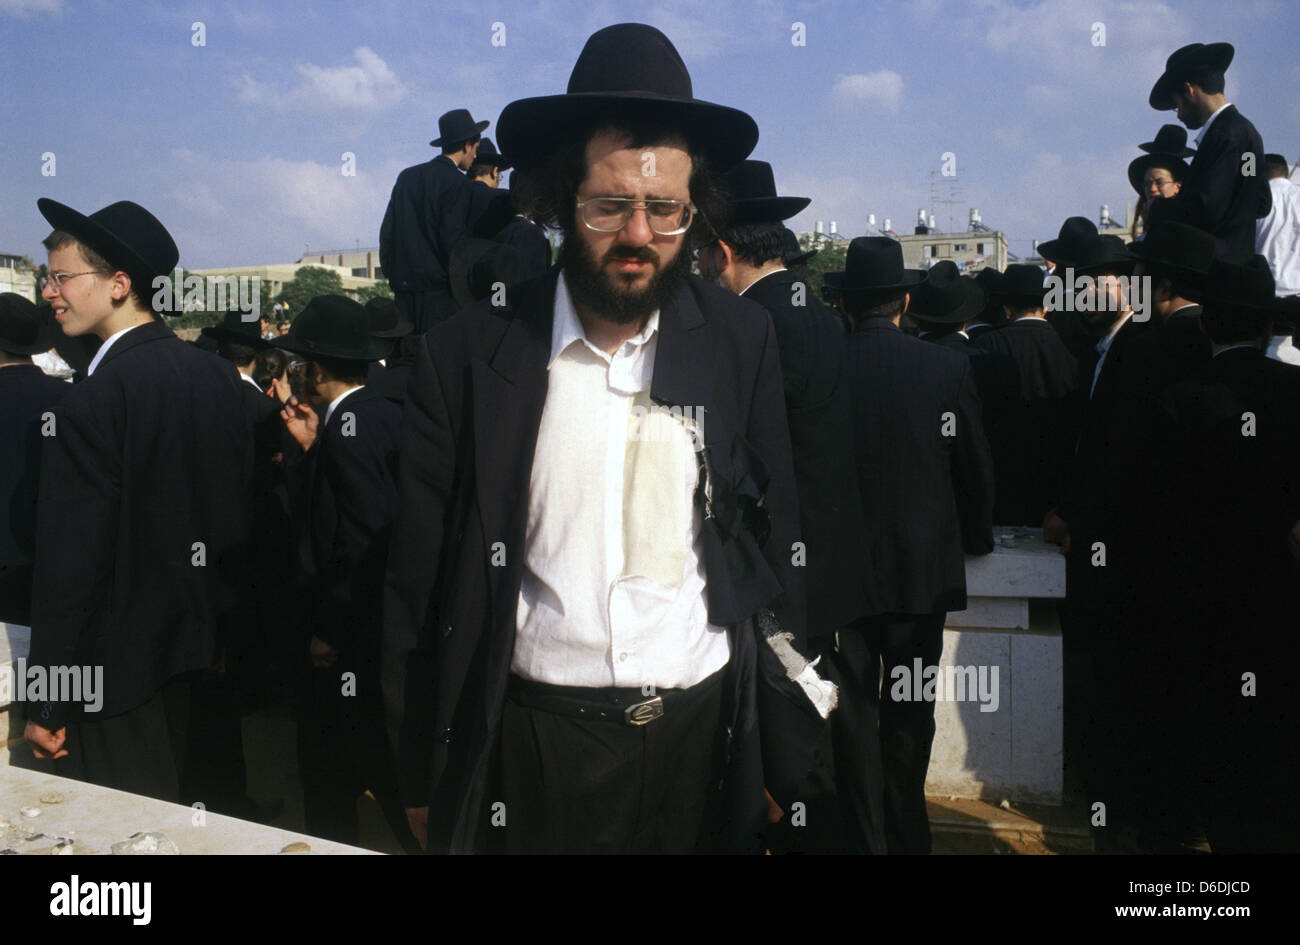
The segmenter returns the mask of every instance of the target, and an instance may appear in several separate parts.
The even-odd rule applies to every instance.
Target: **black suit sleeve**
[[[961,525],[963,550],[969,554],[987,554],[993,550],[992,527],[992,514],[994,499],[994,471],[991,452],[982,424],[982,409],[968,357],[963,359],[962,375],[957,388],[956,440],[952,458],[952,471]]]
[[[437,261],[445,274],[449,271],[449,255],[456,243],[469,235],[469,228],[473,191],[471,183],[456,171],[456,176],[439,195],[437,205],[429,208],[429,218],[436,220],[436,239],[432,241],[434,246],[439,247],[443,257]]]
[[[393,204],[390,196],[390,201],[387,207],[380,229],[380,266],[385,278],[391,279],[393,260],[394,226],[393,213]]]
[[[399,482],[399,512],[389,553],[385,588],[382,645],[383,692],[390,740],[398,768],[399,788],[405,807],[425,806],[429,803],[428,765],[431,752],[435,700],[433,646],[425,631],[430,622],[428,613],[441,571],[449,501],[457,462],[456,443],[442,386],[427,340],[420,348],[408,389],[403,420]]]

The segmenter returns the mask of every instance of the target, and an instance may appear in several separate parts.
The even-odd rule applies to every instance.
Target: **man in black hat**
[[[180,341],[157,316],[153,283],[173,270],[179,254],[166,228],[144,208],[124,200],[87,216],[45,197],[37,205],[55,231],[43,241],[49,253],[49,279],[42,293],[66,335],[96,334],[103,342],[82,381],[53,410],[53,434],[43,441],[32,616],[31,665],[50,667],[102,667],[102,699],[81,706],[61,692],[28,704],[27,739],[38,757],[66,758],[55,771],[116,789],[176,800],[186,750],[191,679],[214,664],[221,616],[238,602],[245,571],[237,553],[246,540],[247,487],[251,471],[250,437],[240,402],[238,374],[229,364]]]
[[[1173,198],[1178,196],[1189,169],[1186,158],[1196,153],[1186,146],[1186,130],[1176,125],[1163,125],[1153,141],[1138,145],[1145,153],[1129,163],[1127,171],[1129,182],[1139,197],[1139,216],[1143,222],[1144,232],[1149,231],[1148,218],[1150,205],[1160,198]]]
[[[967,277],[973,279],[983,291],[985,302],[984,308],[973,318],[966,322],[963,330],[972,344],[991,332],[995,331],[1005,323],[1005,317],[1002,305],[996,293],[996,288],[1002,274],[989,266],[977,271],[974,275]]]
[[[398,175],[380,231],[380,256],[382,271],[392,287],[399,310],[421,333],[456,310],[447,281],[448,255],[455,243],[466,235],[470,224],[472,190],[462,171],[472,167],[483,132],[489,121],[475,122],[467,109],[455,109],[439,117],[439,135],[429,145],[442,148],[440,155],[423,164],[407,168]]]
[[[368,300],[364,306],[370,318],[372,338],[392,341],[394,346],[391,355],[369,363],[366,376],[366,386],[379,390],[383,396],[399,405],[405,403],[406,389],[418,350],[418,339],[412,333],[414,325],[400,314],[393,299],[380,296]]]
[[[1172,753],[1179,762],[1162,780],[1163,793],[1140,798],[1148,808],[1167,809],[1185,791],[1199,812],[1213,853],[1300,851],[1300,820],[1293,805],[1293,777],[1299,763],[1293,718],[1298,693],[1293,668],[1300,653],[1295,590],[1300,551],[1300,370],[1263,357],[1270,321],[1279,309],[1266,260],[1257,254],[1243,265],[1216,259],[1198,294],[1204,308],[1201,321],[1212,344],[1212,355],[1201,371],[1162,392],[1146,438],[1148,473],[1163,486],[1151,495],[1149,530],[1161,537],[1167,583],[1157,587],[1171,618],[1157,629],[1158,661],[1151,662],[1150,676],[1165,702],[1152,718],[1152,738],[1172,742]]]
[[[1078,363],[1054,328],[1046,321],[1044,307],[1046,292],[1042,270],[1031,264],[1010,264],[1000,279],[995,293],[1009,324],[978,339],[977,347],[1007,355],[1016,363],[1020,380],[1020,398],[1025,411],[1020,460],[1000,473],[1008,483],[1008,503],[1002,503],[1011,519],[1000,524],[1038,527],[1058,496],[1065,463],[1073,447],[1075,427],[1071,417],[1071,395],[1078,385]]]
[[[783,378],[800,514],[800,543],[805,552],[809,652],[823,658],[830,678],[836,678],[835,633],[864,613],[861,575],[868,569],[862,546],[862,512],[853,453],[853,419],[851,395],[845,372],[845,336],[839,321],[785,265],[789,230],[781,223],[807,207],[810,198],[777,196],[771,166],[765,162],[746,160],[724,175],[724,185],[731,199],[729,221],[715,241],[699,250],[700,274],[744,298],[761,303],[772,317]],[[800,793],[808,815],[807,830],[782,831],[792,845],[812,853],[857,848],[845,839],[830,765],[822,767]],[[841,688],[841,698],[830,726],[851,733],[869,717],[862,693]],[[853,831],[862,834],[870,812],[852,810],[853,798],[846,795],[843,816],[858,822]]]
[[[43,311],[20,294],[0,292],[0,402],[5,405],[0,415],[0,494],[8,498],[0,509],[0,621],[24,625],[31,623],[32,559],[35,537],[35,518],[43,423],[48,428],[49,411],[70,389],[70,385],[45,374],[32,361],[32,355],[51,350],[60,332],[49,311]]]
[[[560,269],[509,290],[505,307],[480,301],[428,335],[411,383],[402,448],[402,505],[390,560],[385,611],[385,695],[408,816],[431,850],[689,852],[703,847],[755,851],[769,814],[763,785],[784,809],[802,773],[831,694],[797,651],[804,633],[802,578],[794,562],[798,510],[775,334],[767,311],[690,275],[689,244],[703,218],[720,219],[713,175],[747,157],[758,137],[749,115],[693,98],[689,74],[667,36],[648,26],[621,23],[593,34],[577,60],[566,94],[512,102],[500,115],[499,139],[530,217],[565,231]],[[797,735],[785,742],[769,720],[784,711]],[[782,749],[802,754],[802,764],[779,765]]]
[[[935,730],[933,701],[902,701],[892,695],[896,666],[912,673],[914,659],[926,667],[938,666],[946,614],[967,607],[964,553],[985,554],[993,549],[991,517],[994,499],[994,471],[969,357],[903,334],[898,325],[922,279],[922,273],[904,269],[900,244],[885,237],[860,237],[849,243],[842,286],[842,300],[856,327],[848,340],[850,380],[855,406],[855,455],[863,506],[864,538],[869,564],[861,579],[867,595],[866,617],[839,634],[839,656],[852,675],[844,685],[864,694],[872,712],[857,736],[859,748],[851,774],[875,817],[867,849],[878,853],[881,836],[889,853],[929,853],[931,841],[923,788]]]
[[[972,321],[980,318],[986,307],[984,290],[974,278],[961,276],[952,260],[942,260],[934,265],[912,294],[908,309],[919,328],[919,338],[959,352],[969,358],[981,406],[981,418],[990,446],[996,478],[995,503],[992,517],[995,523],[1010,522],[1014,516],[1013,491],[1017,484],[1005,473],[1016,466],[1023,443],[1025,412],[1020,396],[1020,380],[1016,364],[1008,355],[974,346],[966,329]]]
[[[303,664],[306,674],[300,706],[298,742],[307,832],[354,845],[360,837],[356,798],[368,788],[380,803],[399,840],[407,838],[405,819],[394,789],[391,759],[372,733],[382,722],[379,669],[381,587],[397,500],[397,460],[402,411],[379,392],[364,385],[368,364],[391,353],[393,341],[373,337],[370,316],[361,304],[342,296],[318,296],[296,317],[287,335],[271,343],[303,359],[303,397],[324,411],[322,416],[294,397],[282,412],[286,426],[304,450],[302,463],[292,471],[300,579],[309,611],[310,642],[304,641]]]
[[[1233,59],[1234,49],[1230,43],[1193,44],[1177,49],[1167,60],[1166,68],[1151,90],[1148,103],[1157,110],[1176,110],[1178,119],[1189,129],[1199,129],[1196,152],[1177,199],[1193,202],[1204,215],[1207,227],[1216,237],[1216,247],[1221,257],[1242,259],[1254,253],[1256,218],[1266,216],[1271,207],[1271,194],[1266,178],[1262,140],[1256,128],[1224,97],[1224,73]]]

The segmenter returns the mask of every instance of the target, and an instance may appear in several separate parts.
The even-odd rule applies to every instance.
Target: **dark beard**
[[[620,325],[638,322],[664,306],[673,296],[689,274],[689,257],[683,244],[673,259],[662,265],[643,290],[631,292],[615,287],[601,268],[601,262],[623,259],[645,260],[654,263],[659,257],[651,247],[614,246],[606,255],[603,261],[596,260],[589,246],[575,233],[566,233],[559,256],[568,287],[575,302],[605,320]]]

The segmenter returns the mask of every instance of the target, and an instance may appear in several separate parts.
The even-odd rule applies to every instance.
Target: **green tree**
[[[271,300],[288,304],[291,317],[296,317],[312,299],[318,296],[331,294],[340,295],[344,294],[342,280],[337,272],[319,267],[305,266],[296,271],[294,279],[284,284],[280,293]]]
[[[809,275],[808,280],[813,291],[821,298],[825,297],[822,287],[824,274],[829,271],[842,271],[845,267],[845,261],[847,250],[847,244],[840,243],[825,246],[813,257],[809,261],[807,265]]]
[[[374,298],[385,298],[392,299],[394,296],[391,287],[387,282],[382,281],[373,286],[367,286],[360,288],[357,292],[357,300],[363,304]]]

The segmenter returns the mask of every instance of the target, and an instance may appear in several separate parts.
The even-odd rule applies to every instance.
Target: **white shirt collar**
[[[551,354],[548,363],[548,370],[565,350],[576,341],[580,341],[607,362],[612,360],[611,355],[594,345],[588,340],[567,287],[567,277],[562,274],[557,283],[555,298]],[[624,342],[619,351],[641,347],[653,337],[657,331],[659,322],[659,312],[656,308],[651,314],[641,332]]]
[[[1225,102],[1225,104],[1211,114],[1200,129],[1194,139],[1199,149],[1199,147],[1205,135],[1217,117],[1221,112],[1233,103]]]
[[[323,425],[327,425],[333,413],[338,405],[348,396],[357,390],[359,390],[365,385],[358,385],[345,391],[328,404]]]
[[[259,393],[264,393],[262,389],[252,377],[241,372],[239,372],[240,378],[258,390]]]
[[[1115,323],[1105,337],[1096,343],[1096,349],[1098,353],[1104,355],[1112,344],[1118,333],[1133,315],[1133,311],[1129,310]]]
[[[1013,322],[1028,321],[1046,321],[1045,317],[1033,315],[1021,316],[1016,318]]]
[[[769,276],[778,272],[784,272],[788,270],[783,265],[781,268],[769,271],[761,275],[757,278],[751,281],[741,292],[737,293],[740,296],[744,296],[746,292],[756,284]]]
[[[1247,343],[1231,345],[1213,353],[1212,356],[1216,358],[1227,351],[1242,348],[1256,348],[1258,351],[1258,347],[1259,346]]]
[[[86,373],[87,376],[92,375],[115,342],[129,331],[142,326],[138,324],[118,331],[111,335],[102,343],[88,367]]]

